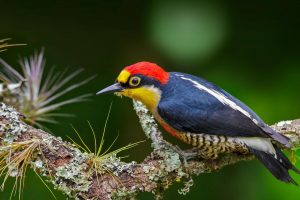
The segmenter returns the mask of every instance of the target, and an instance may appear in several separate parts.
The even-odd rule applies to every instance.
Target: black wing
[[[158,112],[161,117],[170,125],[174,128],[181,131],[185,132],[198,133],[202,133],[216,135],[238,136],[251,137],[268,137],[257,125],[252,122],[252,120],[236,110],[230,109],[228,107],[219,105],[215,106],[212,104],[204,106],[207,107],[204,109],[193,106],[188,105],[183,103],[179,101],[174,102],[172,101],[166,101],[160,103],[158,107]]]
[[[167,93],[168,99],[163,96],[158,106],[158,113],[169,125],[176,129],[184,132],[201,133],[216,135],[251,137],[271,137],[277,141],[287,146],[290,146],[289,139],[267,126],[253,111],[244,104],[223,90],[212,84],[202,79],[190,75],[182,74],[178,77],[172,76],[170,80],[177,84],[174,90],[174,88]],[[189,79],[195,81],[212,90],[216,91],[228,99],[246,112],[248,116],[233,107],[226,104],[207,92],[196,87],[191,87],[191,82],[187,83],[187,79],[181,79],[183,75]]]

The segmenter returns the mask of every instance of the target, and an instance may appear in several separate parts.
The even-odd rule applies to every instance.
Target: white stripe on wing
[[[223,94],[213,89],[207,87],[203,85],[196,81],[186,77],[184,75],[176,74],[177,77],[178,75],[181,79],[189,81],[197,88],[204,91],[208,93],[220,101],[222,104],[230,106],[232,109],[237,110],[249,118],[256,124],[258,124],[258,121],[251,116],[250,113],[245,110],[236,104],[236,103],[229,99]]]

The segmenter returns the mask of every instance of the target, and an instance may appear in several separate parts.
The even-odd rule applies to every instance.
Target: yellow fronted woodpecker
[[[116,79],[116,83],[98,92],[97,94],[112,93],[123,95],[142,102],[148,108],[155,118],[167,132],[178,139],[199,149],[200,156],[206,159],[213,159],[222,153],[230,153],[234,152],[245,153],[252,153],[275,177],[283,182],[297,184],[289,174],[290,170],[300,173],[276,145],[276,142],[288,148],[292,147],[291,146],[289,139],[283,135],[275,131],[265,124],[256,113],[243,103],[222,89],[211,83],[201,78],[188,74],[177,72],[167,72],[157,65],[149,62],[138,62],[138,63],[125,67]]]

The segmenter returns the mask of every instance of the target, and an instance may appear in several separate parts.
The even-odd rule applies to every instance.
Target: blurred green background
[[[17,59],[21,56],[28,56],[45,46],[48,69],[55,64],[58,71],[69,67],[71,72],[79,68],[86,69],[77,79],[77,82],[95,74],[99,75],[95,79],[65,97],[75,96],[85,93],[95,93],[100,89],[112,83],[122,68],[127,65],[144,60],[155,62],[169,71],[181,71],[201,76],[217,84],[243,101],[256,111],[269,125],[278,121],[299,118],[300,114],[300,82],[300,19],[297,1],[239,1],[235,0],[223,1],[143,1],[134,0],[128,1],[77,1],[38,1],[34,0],[16,1],[1,0],[0,25],[0,38],[12,37],[15,42],[28,43],[26,47],[14,47],[1,54],[1,57],[14,66],[18,66]],[[176,191],[183,186],[180,182],[165,192],[165,199],[242,199],[246,200],[259,199],[279,199],[292,200],[300,198],[300,189],[294,186],[284,184],[278,181],[257,161],[239,163],[212,174],[205,174],[194,178],[195,183],[188,195],[180,196]],[[46,125],[54,134],[65,139],[67,135],[77,139],[70,125],[74,125],[89,146],[93,148],[93,137],[86,121],[89,120],[95,128],[100,138],[110,103],[114,101],[106,133],[106,148],[119,133],[114,149],[146,138],[141,129],[132,107],[131,100],[125,98],[121,99],[111,95],[105,96],[92,96],[91,101],[67,106],[61,109],[64,112],[75,114],[75,118],[61,118],[58,125]],[[23,199],[54,199],[34,173],[29,172],[27,178],[23,195]],[[130,156],[125,161],[135,160],[140,162],[151,150],[149,141],[122,154]],[[4,191],[0,193],[0,199],[8,199],[13,181],[12,178]],[[141,194],[138,199],[152,199],[152,194]],[[59,192],[55,192],[58,199],[66,199]],[[300,176],[293,174],[295,179],[300,183]],[[175,144],[173,139],[166,137]]]

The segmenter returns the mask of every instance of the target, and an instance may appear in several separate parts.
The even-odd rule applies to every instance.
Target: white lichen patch
[[[105,158],[104,159],[100,157],[100,158],[98,161],[96,160],[98,168],[94,170],[96,170],[98,174],[114,173],[112,174],[117,177],[121,174],[125,172],[130,175],[131,174],[134,172],[132,170],[137,163],[134,161],[133,161],[129,163],[122,162],[120,158],[115,154],[112,154],[112,155]]]
[[[170,183],[168,181],[164,181],[164,178],[170,173],[176,173],[176,180],[180,181],[182,179],[190,176],[184,171],[182,162],[180,159],[180,155],[170,147],[173,146],[161,138],[161,133],[158,129],[158,126],[152,115],[142,103],[137,101],[133,101],[134,108],[138,116],[143,130],[147,137],[152,140],[152,148],[156,149],[159,156],[163,158],[160,162],[159,168],[152,168],[149,166],[144,166],[143,171],[147,174],[149,179],[153,181],[158,181],[162,182],[162,185],[165,189],[169,187]],[[181,194],[185,194],[189,192],[189,188],[193,185],[191,178],[185,184],[183,188],[178,192]],[[156,191],[152,191],[156,194],[157,196]]]
[[[277,126],[282,127],[280,126],[289,125],[293,122],[290,120],[286,121],[282,121],[277,123]]]
[[[149,166],[143,166],[143,170],[147,175],[150,171],[151,167]]]
[[[185,195],[189,193],[190,192],[190,188],[192,187],[194,183],[192,178],[189,179],[189,180],[184,183],[184,187],[178,190],[178,193],[182,195]]]
[[[171,172],[180,168],[181,168],[181,160],[180,162],[179,154],[172,151],[164,151],[164,166],[167,172]]]
[[[151,138],[151,134],[153,133],[153,128],[156,129],[157,129],[157,125],[153,117],[142,103],[138,101],[133,101],[134,108],[139,118],[140,123],[145,134],[148,138]]]
[[[15,166],[9,166],[8,172],[9,170],[9,173],[10,171],[9,176],[13,177],[17,177],[19,173],[17,169],[16,170]]]
[[[144,172],[147,174],[148,174],[149,179],[153,181],[163,181],[164,178],[170,173],[176,173],[177,178],[175,179],[180,179],[188,175],[183,171],[182,164],[177,153],[171,151],[165,150],[159,152],[160,156],[164,157],[164,159],[160,161],[159,168],[154,168],[146,166],[143,167]],[[166,184],[166,188],[169,186],[167,182]]]
[[[161,147],[162,140],[161,136],[161,132],[159,131],[158,126],[152,114],[148,110],[145,105],[144,106],[141,102],[137,101],[134,100],[133,103],[134,110],[135,110],[142,128],[145,134],[148,138],[152,140],[151,146],[155,149],[160,149]]]
[[[21,122],[19,113],[14,109],[11,107],[6,106],[4,103],[0,103],[0,117],[3,118],[4,118],[10,122],[5,125],[1,123],[0,126],[0,133],[5,135],[1,137],[4,143],[6,144],[10,144],[15,140],[24,132],[27,130],[26,126]]]
[[[38,159],[32,162],[33,167],[38,169],[42,169],[44,166],[43,161],[42,160],[38,158]]]
[[[136,188],[132,188],[131,190],[124,187],[121,187],[119,188],[113,192],[111,196],[112,196],[112,199],[116,200],[133,199],[137,199],[135,198],[136,194]]]
[[[64,192],[70,196],[75,196],[77,192],[87,192],[92,182],[88,180],[88,174],[86,173],[88,168],[87,161],[89,158],[87,153],[83,153],[79,151],[80,150],[74,148],[73,151],[72,159],[69,163],[64,165],[57,168],[56,169],[55,180],[52,181],[55,186],[56,184],[56,187]],[[66,184],[66,182],[70,182],[73,184]]]

